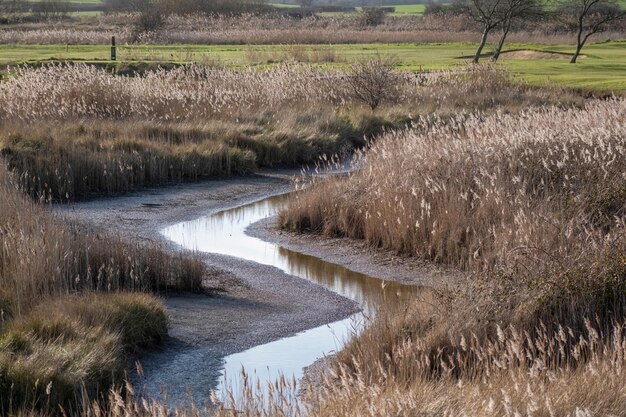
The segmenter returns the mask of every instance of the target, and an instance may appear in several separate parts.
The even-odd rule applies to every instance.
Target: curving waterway
[[[288,202],[289,194],[272,197],[190,221],[173,225],[160,231],[166,238],[190,250],[227,255],[276,267],[291,275],[312,281],[358,303],[364,311],[349,318],[305,331],[294,336],[285,338],[225,357],[223,361],[224,366],[217,390],[223,394],[227,387],[236,392],[241,385],[241,370],[263,382],[275,380],[280,374],[290,379],[302,377],[304,368],[310,365],[318,359],[340,350],[348,339],[361,328],[364,315],[374,315],[378,307],[415,291],[417,287],[407,286],[391,281],[385,281],[350,270],[340,265],[327,262],[322,259],[289,250],[277,244],[266,242],[246,234],[246,229],[254,223],[276,215]]]

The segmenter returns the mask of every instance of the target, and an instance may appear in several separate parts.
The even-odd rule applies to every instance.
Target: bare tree
[[[351,65],[351,73],[348,77],[348,84],[354,97],[368,105],[373,112],[380,104],[386,101],[390,101],[397,97],[401,80],[395,69],[396,64],[394,60],[389,58],[380,58],[369,60],[359,61]]]
[[[528,21],[534,19],[536,19],[544,14],[544,10],[539,0],[505,0],[500,11],[502,19],[500,24],[501,34],[498,44],[491,60],[496,63],[499,58],[508,35],[514,22],[519,21]]]
[[[469,0],[468,12],[471,17],[482,26],[482,34],[481,39],[473,60],[474,63],[478,63],[487,40],[490,33],[492,31],[501,24],[504,18],[504,12],[503,7],[507,0]]]
[[[609,23],[625,18],[625,11],[617,4],[615,0],[565,0],[563,6],[559,12],[574,18],[575,22],[577,37],[577,43],[576,50],[570,62],[575,64],[583,48],[590,37],[604,30]]]

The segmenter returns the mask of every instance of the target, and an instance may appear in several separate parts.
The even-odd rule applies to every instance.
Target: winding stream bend
[[[160,231],[165,237],[186,248],[197,251],[227,255],[276,267],[291,275],[312,281],[358,303],[366,315],[373,315],[379,305],[416,290],[414,288],[391,281],[384,281],[311,256],[289,250],[276,244],[263,241],[244,233],[250,225],[277,214],[288,202],[288,194],[272,197],[190,221],[173,225]],[[341,349],[350,336],[362,325],[363,313],[358,313],[352,317],[302,332],[294,336],[285,338],[225,357],[223,374],[217,388],[218,394],[223,394],[227,388],[237,392],[240,382],[242,368],[251,376],[263,382],[275,380],[281,374],[289,379],[302,377],[303,369],[322,357]]]

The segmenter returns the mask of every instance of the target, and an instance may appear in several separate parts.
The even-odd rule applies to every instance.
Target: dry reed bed
[[[283,379],[273,387],[269,406],[250,380],[242,397],[230,397],[217,415],[277,416],[292,415],[327,416],[502,415],[580,416],[622,415],[626,405],[624,315],[626,280],[626,241],[623,227],[626,160],[624,153],[626,104],[625,100],[590,101],[584,108],[545,108],[507,114],[412,117],[413,130],[386,133],[357,161],[358,169],[347,178],[324,181],[297,196],[282,217],[283,224],[293,228],[352,235],[398,251],[459,266],[472,273],[466,286],[441,291],[440,305],[416,302],[379,315],[374,323],[341,354],[338,363],[323,385],[308,391],[305,403],[293,402],[294,384]],[[473,83],[471,76],[438,94],[427,86],[420,98],[462,100],[490,107],[478,98],[491,90],[496,103],[522,100],[545,104],[551,95],[529,96],[504,82]],[[111,392],[106,405],[97,404],[71,414],[93,416],[129,416],[170,415],[163,403],[133,400],[130,387],[126,393]],[[181,416],[200,416],[203,411],[191,408],[176,411]]]
[[[221,15],[169,16],[164,27],[155,32],[141,34],[138,43],[157,44],[290,44],[330,44],[461,42],[475,42],[480,36],[480,28],[472,21],[462,16],[391,17],[387,16],[383,24],[373,27],[363,27],[356,15],[295,18],[277,15],[262,15],[246,13],[238,16]],[[116,15],[105,15],[92,18],[86,23],[80,22],[58,23],[53,26],[37,24],[21,24],[9,26],[0,33],[0,44],[107,44],[114,34],[120,43],[133,43],[132,25],[136,16],[132,14]],[[572,42],[574,35],[548,25],[537,24],[511,34],[511,42],[564,44]],[[621,39],[624,35],[623,27],[617,27],[602,35],[604,39]]]
[[[406,339],[386,355],[369,362],[360,362],[360,358],[354,357],[350,368],[341,365],[325,376],[323,384],[314,390],[308,390],[300,403],[290,400],[298,385],[282,378],[269,388],[271,400],[265,401],[257,395],[258,389],[253,381],[248,382],[240,397],[231,396],[218,412],[217,416],[313,416],[317,417],[344,416],[366,417],[385,416],[407,417],[421,415],[462,416],[591,416],[622,415],[626,401],[626,390],[623,384],[626,347],[625,322],[616,322],[604,335],[595,322],[587,322],[584,331],[577,336],[567,327],[551,333],[540,327],[533,338],[514,328],[501,329],[494,340],[479,340],[475,337],[465,339],[458,335],[450,335],[461,351],[474,359],[461,364],[449,362],[453,355],[441,350],[434,364],[431,355],[423,351],[428,341],[417,339]],[[574,352],[567,362],[554,367],[555,361],[565,351]],[[432,378],[432,367],[439,364],[446,370],[439,378]],[[381,346],[382,340],[371,338],[358,342]],[[390,369],[402,369],[402,376],[388,371]],[[378,372],[375,378],[367,368],[377,368]],[[477,375],[476,368],[487,368],[484,373]],[[188,411],[183,415],[194,415]]]
[[[424,74],[396,73],[384,108],[373,114],[354,98],[349,82],[350,72],[317,68],[309,65],[291,64],[260,71],[249,68],[241,71],[193,66],[153,71],[137,77],[115,76],[102,69],[84,65],[52,65],[36,69],[19,67],[0,87],[0,123],[4,124],[0,138],[0,153],[20,179],[29,195],[59,200],[89,197],[98,194],[114,194],[143,187],[200,179],[245,174],[260,166],[295,166],[316,161],[320,156],[346,153],[364,145],[364,137],[372,137],[387,129],[402,128],[413,123],[420,113],[467,111],[471,108],[487,110],[501,105],[513,112],[525,107],[554,103],[575,104],[581,100],[564,91],[533,89],[511,83],[506,74],[485,66],[465,71]]]
[[[436,359],[445,372],[441,377],[432,378],[433,356],[423,350],[429,343],[418,338],[395,345],[387,357],[365,365],[362,361],[355,364],[356,371],[345,369],[338,371],[314,401],[308,416],[403,416],[428,415],[461,416],[593,416],[622,415],[626,404],[626,390],[623,384],[626,347],[624,332],[625,322],[618,322],[604,334],[590,322],[581,335],[566,327],[552,333],[541,328],[531,337],[512,327],[500,331],[495,339],[481,340],[474,337],[465,339],[460,334],[452,335],[460,353],[470,360],[459,364],[451,358],[457,353],[443,350]],[[379,366],[380,374],[373,378],[365,366]],[[558,359],[565,351],[572,352],[572,356],[556,365]],[[401,378],[386,370],[390,368],[402,370]],[[372,339],[360,343],[381,343]],[[477,375],[477,369],[485,371]]]
[[[286,44],[297,45],[330,44],[413,43],[474,42],[481,36],[477,31],[443,31],[426,29],[422,30],[400,31],[335,29],[331,31],[316,29],[230,29],[226,31],[202,30],[182,30],[178,28],[172,28],[153,33],[144,34],[139,37],[140,44],[198,44],[221,45],[282,45]],[[32,45],[101,45],[109,43],[112,36],[116,36],[121,44],[132,44],[133,36],[129,30],[120,29],[97,30],[74,28],[38,28],[34,29],[6,29],[0,33],[0,44],[17,45],[21,44]],[[538,43],[562,45],[571,43],[574,35],[568,33],[560,34],[545,34],[541,32],[518,32],[511,34],[510,41],[514,43]],[[624,32],[608,32],[603,34],[599,41],[624,38]],[[256,62],[244,62],[250,64]]]
[[[76,226],[63,222],[23,195],[4,166],[0,165],[0,391],[0,411],[5,412],[27,408],[58,410],[59,405],[66,407],[75,406],[82,390],[93,399],[124,376],[128,352],[160,342],[168,334],[164,305],[146,292],[171,290],[202,291],[205,268],[200,260],[164,253],[156,248],[129,244],[111,236],[90,234]]]
[[[583,109],[548,108],[512,114],[476,115],[456,118],[456,122],[423,121],[420,130],[386,133],[357,163],[359,168],[345,179],[324,180],[296,196],[281,217],[283,227],[366,239],[375,246],[393,249],[398,252],[456,266],[468,271],[468,281],[459,287],[441,289],[438,305],[416,301],[379,316],[369,329],[351,343],[339,356],[340,379],[329,384],[314,415],[413,415],[423,413],[455,415],[623,415],[626,390],[619,381],[624,378],[624,318],[626,314],[626,209],[625,100],[590,101]]]
[[[0,171],[0,213],[0,234],[2,241],[0,252],[0,275],[2,282],[0,293],[5,317],[24,313],[43,298],[84,291],[155,291],[173,289],[196,291],[201,290],[204,268],[201,261],[176,255],[166,256],[162,251],[133,244],[127,244],[111,236],[89,233],[78,226],[66,223],[48,213],[38,204],[30,201],[15,185],[11,176],[2,165]]]
[[[147,71],[144,75],[135,77],[116,76],[103,69],[87,65],[49,65],[39,68],[20,67],[10,71],[8,80],[0,84],[0,122],[45,120],[106,119],[120,120],[125,119],[166,122],[204,120],[217,117],[245,120],[259,114],[288,109],[301,111],[316,107],[325,106],[337,111],[348,106],[359,107],[350,82],[352,72],[295,63],[288,63],[261,70],[250,67],[238,70],[191,65],[168,70]],[[416,74],[409,72],[397,72],[393,74],[394,82],[384,86],[393,93],[386,104],[407,107],[420,105],[441,110],[460,109],[468,112],[472,107],[463,103],[463,97],[456,91],[461,91],[482,108],[500,104],[511,94],[526,106],[562,103],[567,106],[576,100],[572,95],[556,89],[533,89],[520,85],[512,85],[506,73],[487,66],[474,66],[462,70]],[[481,93],[489,89],[493,91],[492,97],[483,97]],[[419,107],[411,112],[421,113]]]
[[[18,69],[13,78],[0,86],[0,100],[3,104],[0,119],[5,125],[1,139],[3,156],[18,173],[30,195],[51,195],[54,199],[87,197],[95,193],[110,194],[146,186],[206,178],[250,173],[256,166],[293,165],[314,161],[324,153],[333,154],[355,146],[350,143],[358,141],[354,127],[343,121],[335,122],[330,111],[293,113],[293,108],[305,108],[317,104],[344,103],[348,98],[346,86],[332,81],[340,74],[302,66],[285,66],[261,72],[249,69],[241,72],[193,66],[174,70],[149,72],[143,77],[120,77],[94,67],[80,66],[51,66],[38,69]]]
[[[213,134],[219,132],[187,125],[161,126],[156,123],[132,123],[92,122],[86,121],[81,123],[71,122],[56,124],[39,123],[31,126],[22,124],[7,126],[0,138],[1,147],[0,154],[10,167],[17,175],[26,192],[33,197],[60,200],[87,198],[99,195],[112,195],[149,186],[154,186],[208,178],[248,174],[255,168],[255,155],[250,151],[231,146],[225,141],[212,138]],[[205,138],[197,141],[191,138]]]
[[[297,195],[281,218],[283,226],[299,230],[307,229],[326,234],[341,234],[368,240],[374,245],[434,261],[457,265],[464,269],[475,269],[513,259],[527,248],[567,251],[573,241],[603,239],[614,231],[621,231],[626,163],[624,154],[626,101],[614,100],[588,102],[584,109],[563,110],[558,108],[525,111],[519,114],[506,114],[458,116],[442,121],[426,118],[414,122],[415,130],[391,132],[376,141],[357,163],[363,166],[347,178],[323,182],[309,191]]]
[[[250,67],[241,71],[193,66],[178,68],[170,71],[160,70],[147,72],[143,77],[126,77],[116,76],[94,66],[82,65],[52,65],[34,69],[20,67],[9,74],[9,80],[0,84],[0,101],[3,105],[0,114],[0,120],[26,120],[82,118],[86,117],[115,119],[138,118],[149,120],[170,121],[209,118],[222,113],[241,112],[248,110],[274,109],[279,106],[306,105],[325,103],[342,106],[350,99],[347,83],[341,81],[345,74],[331,69],[323,69],[302,65],[283,65],[259,71]],[[417,78],[413,76],[413,83],[417,86]],[[411,81],[407,74],[407,84]]]
[[[287,223],[333,233],[350,233],[393,248],[461,266],[473,272],[465,287],[441,291],[438,305],[422,300],[381,313],[364,333],[351,342],[320,386],[307,390],[302,402],[292,400],[298,386],[284,377],[268,387],[269,399],[261,395],[257,383],[247,378],[241,396],[228,395],[217,416],[403,416],[428,415],[461,416],[593,416],[622,415],[626,406],[625,374],[626,236],[624,232],[624,184],[626,172],[624,153],[626,103],[622,100],[592,101],[583,109],[540,109],[516,115],[465,116],[443,123],[435,118],[423,121],[417,130],[385,134],[357,163],[358,169],[346,179],[326,179],[296,197],[282,219]],[[108,400],[116,406],[107,410],[95,404],[90,413],[139,416],[167,413],[162,404],[122,402],[116,392]],[[199,416],[204,411],[192,408],[176,410],[180,416]]]
[[[423,340],[407,340],[388,355],[367,364],[380,370],[375,380],[355,358],[351,368],[342,365],[324,377],[321,385],[306,391],[299,401],[293,400],[299,387],[297,382],[282,378],[266,386],[267,398],[260,394],[259,382],[245,377],[240,396],[229,394],[215,411],[189,406],[171,410],[158,401],[147,399],[137,400],[132,387],[110,392],[105,402],[94,402],[81,412],[72,415],[114,417],[165,416],[174,414],[181,417],[197,417],[208,414],[224,417],[246,416],[251,417],[300,416],[317,417],[351,416],[358,417],[436,415],[451,416],[603,416],[610,415],[621,416],[626,405],[626,390],[624,386],[626,349],[625,322],[617,322],[604,335],[596,323],[587,322],[583,333],[576,337],[571,329],[564,328],[552,333],[540,328],[536,337],[531,338],[512,327],[499,330],[497,339],[486,341],[473,338],[456,340],[464,352],[471,353],[482,364],[488,364],[489,371],[479,377],[473,374],[477,364],[469,361],[456,368],[450,368],[439,378],[431,378],[431,357],[425,353]],[[564,350],[574,352],[566,364],[551,366]],[[403,380],[385,370],[393,366],[404,369]],[[441,363],[446,364],[448,360],[444,352],[440,352]],[[367,343],[379,344],[380,340],[368,339]]]

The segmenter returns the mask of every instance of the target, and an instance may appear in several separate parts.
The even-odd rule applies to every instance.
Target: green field
[[[426,4],[414,4],[410,5],[399,5],[385,6],[388,7],[395,7],[395,12],[390,14],[396,16],[418,16],[423,15],[426,8]]]
[[[505,53],[500,63],[517,77],[534,84],[545,84],[556,83],[564,86],[581,88],[626,91],[626,40],[590,44],[583,52],[587,56],[575,65],[570,65],[567,55],[554,55],[553,59],[508,57]],[[261,45],[257,46],[231,45],[144,45],[140,46],[122,46],[118,48],[118,62],[176,63],[198,62],[203,63],[219,63],[229,66],[242,67],[250,64],[267,66],[289,58],[294,46]],[[437,70],[463,66],[474,51],[476,45],[469,43],[451,43],[447,44],[377,44],[337,45],[332,47],[336,57],[336,62],[324,65],[344,66],[358,58],[388,55],[395,57],[403,70]],[[108,62],[109,46],[20,45],[16,46],[3,46],[0,50],[0,65],[61,61]],[[511,44],[506,50],[531,50],[565,54],[572,52],[572,45]],[[312,54],[317,49],[329,49],[327,45],[304,45],[295,47],[300,52],[304,51]],[[258,56],[268,58],[259,61]]]
[[[301,6],[294,4],[290,4],[274,3],[270,3],[271,6],[278,8],[298,8]]]
[[[420,4],[389,5],[384,5],[381,7],[391,7],[395,8],[395,12],[388,14],[391,16],[422,16],[426,10],[426,6],[425,2]],[[332,16],[340,14],[346,14],[343,12],[324,12],[322,13],[317,13],[321,16]],[[272,3],[273,6],[278,7],[299,7],[298,5],[292,4],[284,4]],[[617,3],[626,9],[626,0],[617,0]],[[356,11],[360,11],[362,7],[356,7]]]

